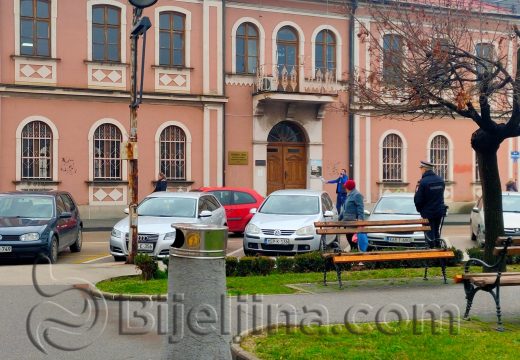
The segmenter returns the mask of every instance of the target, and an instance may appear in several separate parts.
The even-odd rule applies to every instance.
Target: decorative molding
[[[256,76],[254,75],[249,75],[231,74],[227,74],[225,77],[226,85],[245,86],[254,86],[256,81]]]
[[[88,72],[88,87],[97,87],[119,89],[126,89],[126,65],[118,64],[109,65],[109,64],[89,63],[87,64]]]
[[[33,58],[15,57],[15,83],[20,84],[27,83],[36,84],[55,85],[57,82],[57,60],[55,59]]]
[[[118,185],[101,184],[97,183],[91,183],[89,186],[89,205],[127,205],[128,187],[125,183],[121,183]]]
[[[186,68],[183,69],[179,68],[171,68],[169,69],[156,67],[155,69],[155,87],[156,91],[179,92],[185,92],[189,93],[191,89],[191,76],[190,69]]]

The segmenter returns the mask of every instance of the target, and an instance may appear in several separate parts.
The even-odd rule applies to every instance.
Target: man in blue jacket
[[[349,179],[346,173],[346,169],[341,169],[339,176],[337,179],[326,181],[322,178],[322,181],[329,184],[331,183],[335,183],[336,184],[336,188],[337,198],[336,206],[338,213],[338,215],[341,211],[344,202],[346,198],[347,192],[346,194],[345,184],[348,180]]]
[[[433,172],[433,164],[426,161],[421,161],[420,166],[422,177],[417,186],[414,198],[415,207],[420,214],[422,218],[428,219],[431,230],[424,233],[426,234],[427,239],[433,247],[439,246],[438,240],[440,237],[440,226],[442,219],[446,214],[446,206],[444,202],[444,196],[445,184],[444,180]]]

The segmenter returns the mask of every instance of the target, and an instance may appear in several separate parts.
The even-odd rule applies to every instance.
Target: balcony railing
[[[292,65],[263,65],[258,68],[255,86],[255,92],[277,92],[308,93],[335,94],[343,87],[337,82],[335,70],[327,70],[324,72],[320,69],[315,69],[313,78],[305,78],[301,81],[301,72],[307,73],[311,73],[310,69],[308,72],[302,66]]]

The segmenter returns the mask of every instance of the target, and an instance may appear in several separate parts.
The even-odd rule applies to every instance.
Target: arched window
[[[41,121],[33,121],[25,125],[21,134],[21,159],[22,179],[29,179],[52,180],[52,144],[53,136],[52,131],[48,125]]]
[[[271,130],[268,135],[267,141],[271,143],[276,142],[298,142],[302,143],[307,141],[301,128],[296,124],[289,121],[283,121],[276,124]]]
[[[169,66],[185,66],[185,53],[186,15],[181,13],[167,11],[169,12],[161,12],[159,18],[159,64]]]
[[[332,75],[335,79],[336,67],[336,40],[334,34],[329,30],[323,30],[318,33],[316,38],[315,49],[315,72],[324,76],[328,73]]]
[[[387,34],[383,36],[383,79],[386,85],[397,86],[401,86],[403,82],[402,71],[404,52],[404,41],[402,35],[392,34]]]
[[[50,56],[51,43],[50,39],[51,35],[51,17],[50,0],[20,0],[20,51],[21,55],[38,56]]]
[[[388,134],[384,139],[382,149],[382,158],[383,176],[382,181],[391,182],[397,182],[402,181],[402,173],[403,161],[402,157],[403,151],[403,144],[401,138],[396,134]]]
[[[120,148],[122,140],[122,134],[118,127],[112,124],[102,124],[95,130],[93,142],[94,180],[121,180],[122,176],[121,171],[121,167]]]
[[[121,9],[115,6],[103,5],[96,5],[92,7],[92,60],[97,61],[104,61],[121,62]]]
[[[284,91],[289,90],[296,91],[298,75],[298,38],[296,30],[289,26],[284,26],[277,32],[277,67],[279,87]]]
[[[236,37],[236,72],[238,73],[255,74],[258,66],[258,48],[259,40],[258,30],[255,25],[246,22],[240,25],[237,30]]]
[[[161,172],[163,172],[168,180],[186,180],[186,136],[184,132],[180,127],[172,125],[167,127],[161,132],[159,148],[160,150],[160,162],[159,167]]]
[[[436,135],[432,140],[430,146],[430,161],[434,166],[434,172],[445,180],[450,180],[448,179],[449,173],[448,171],[449,167],[449,143],[447,137],[440,135]]]

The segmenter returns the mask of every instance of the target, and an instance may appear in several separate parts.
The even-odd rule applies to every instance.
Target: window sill
[[[61,61],[61,58],[53,58],[49,56],[29,55],[11,55],[10,57],[13,59],[23,59],[27,60],[54,61]]]
[[[393,181],[380,181],[375,183],[379,185],[384,185],[390,187],[397,187],[408,186],[409,184],[409,182]]]
[[[62,182],[61,181],[57,181],[45,179],[21,179],[23,180],[18,180],[12,181],[13,184],[18,185],[28,184],[29,185],[33,184],[36,185],[40,184],[51,185],[58,185]]]
[[[191,71],[195,69],[191,67],[181,66],[163,65],[152,65],[151,67],[155,69],[178,70],[187,70]]]
[[[85,181],[86,184],[91,185],[115,185],[128,184],[128,181],[124,180],[117,180],[113,179],[115,180],[99,180]]]
[[[127,67],[131,65],[128,63],[124,63],[116,61],[112,61],[94,60],[84,60],[84,63],[87,64],[101,65],[118,66],[125,66]]]
[[[242,76],[251,77],[255,77],[258,75],[255,73],[242,73],[237,72],[233,73],[227,73],[224,75],[229,76]]]

